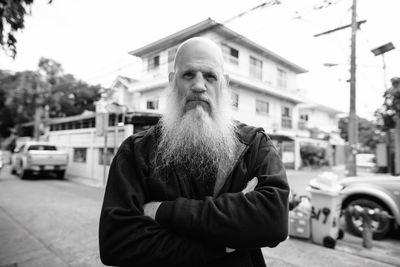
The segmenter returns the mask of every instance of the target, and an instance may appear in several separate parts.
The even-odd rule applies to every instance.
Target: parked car
[[[11,173],[19,175],[23,179],[30,177],[35,174],[54,173],[57,177],[61,179],[64,177],[68,162],[68,154],[63,151],[59,151],[55,145],[44,142],[40,142],[32,141],[24,144],[20,147],[15,150],[12,156],[12,162]]]
[[[384,175],[375,175],[373,176],[349,177],[343,179],[341,183],[344,187],[342,191],[343,194],[342,209],[346,210],[345,215],[346,226],[348,230],[358,236],[361,236],[363,228],[361,218],[349,212],[351,206],[357,206],[366,207],[372,209],[378,209],[382,211],[386,211],[392,218],[385,217],[381,218],[375,218],[372,220],[373,236],[374,239],[381,239],[387,236],[387,235],[391,230],[396,229],[400,226],[400,177],[396,177]]]

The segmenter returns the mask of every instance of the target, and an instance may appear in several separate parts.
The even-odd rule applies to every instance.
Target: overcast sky
[[[172,0],[164,1],[149,0],[143,1],[119,0],[55,0],[49,6],[46,0],[36,0],[32,8],[32,16],[26,19],[26,27],[18,36],[18,57],[13,61],[0,52],[0,68],[14,70],[35,70],[40,57],[52,58],[62,64],[66,73],[70,73],[90,83],[101,83],[107,87],[118,74],[134,77],[139,75],[138,60],[128,54],[128,52],[197,23],[209,17],[217,21],[222,22],[265,1],[253,0],[240,1],[236,0],[200,0],[196,1]],[[350,28],[319,37],[312,36],[350,23],[352,0],[332,0],[333,4],[321,10],[314,9],[314,5],[327,2],[323,0],[281,0],[282,4],[253,11],[233,21],[226,26],[295,63],[307,69],[309,73],[298,76],[298,87],[306,90],[308,98],[321,103],[347,112],[349,105],[349,78]],[[384,80],[382,66],[382,57],[374,57],[370,50],[391,41],[396,47],[400,45],[400,36],[397,29],[400,25],[400,0],[358,0],[358,20],[368,20],[357,34],[357,113],[364,117],[371,118],[373,113],[383,102]],[[400,47],[387,53],[385,57],[387,66],[387,83],[392,77],[400,76]],[[330,68],[324,67],[323,63],[334,63],[339,65]]]

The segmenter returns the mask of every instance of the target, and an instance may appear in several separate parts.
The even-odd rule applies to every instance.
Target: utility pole
[[[348,176],[357,176],[356,160],[358,139],[358,125],[356,111],[356,34],[358,26],[357,24],[356,17],[357,13],[356,8],[357,1],[353,0],[352,12],[351,35],[351,48],[350,71],[350,103],[349,122],[348,127],[349,147]]]
[[[357,176],[356,161],[358,138],[358,125],[356,111],[356,34],[358,29],[361,24],[366,22],[366,20],[361,21],[357,22],[357,1],[353,0],[352,9],[352,17],[351,24],[344,26],[318,34],[313,36],[316,37],[323,35],[332,33],[336,31],[351,27],[351,45],[350,68],[350,109],[349,113],[348,134],[349,143],[348,150],[349,154],[348,163],[348,176]]]

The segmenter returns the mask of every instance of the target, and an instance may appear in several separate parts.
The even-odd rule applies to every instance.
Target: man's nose
[[[191,90],[196,93],[202,93],[206,91],[207,90],[206,83],[206,82],[202,74],[203,73],[197,73],[195,79],[193,81],[193,85],[191,86]]]

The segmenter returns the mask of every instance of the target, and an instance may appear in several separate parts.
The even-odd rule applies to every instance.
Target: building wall
[[[238,108],[236,109],[232,109],[232,116],[238,120],[254,126],[263,127],[266,131],[270,133],[275,132],[281,129],[281,123],[282,107],[287,106],[293,111],[295,105],[287,101],[284,101],[275,97],[271,96],[250,91],[243,88],[238,88],[236,87],[231,89],[233,94],[234,93],[239,95]],[[269,114],[261,114],[256,112],[256,100],[266,101],[269,105]]]
[[[81,182],[86,182],[95,185],[101,186],[105,184],[109,169],[109,165],[100,164],[100,149],[108,148],[106,150],[113,149],[115,154],[122,141],[124,140],[133,133],[133,125],[124,125],[126,126],[108,127],[107,141],[105,144],[105,136],[96,136],[96,129],[92,128],[56,131],[52,131],[48,133],[48,141],[57,145],[58,149],[65,151],[69,154],[69,163],[66,171],[66,175],[73,178],[75,177],[79,178]],[[82,149],[86,149],[86,161],[74,161],[74,148]]]
[[[337,132],[338,130],[338,120],[335,115],[332,114],[318,109],[312,108],[314,109],[303,109],[299,111],[299,115],[303,114],[307,114],[308,116],[308,120],[307,124],[306,124],[308,128],[317,128],[322,131],[329,132],[333,132],[331,131]]]

